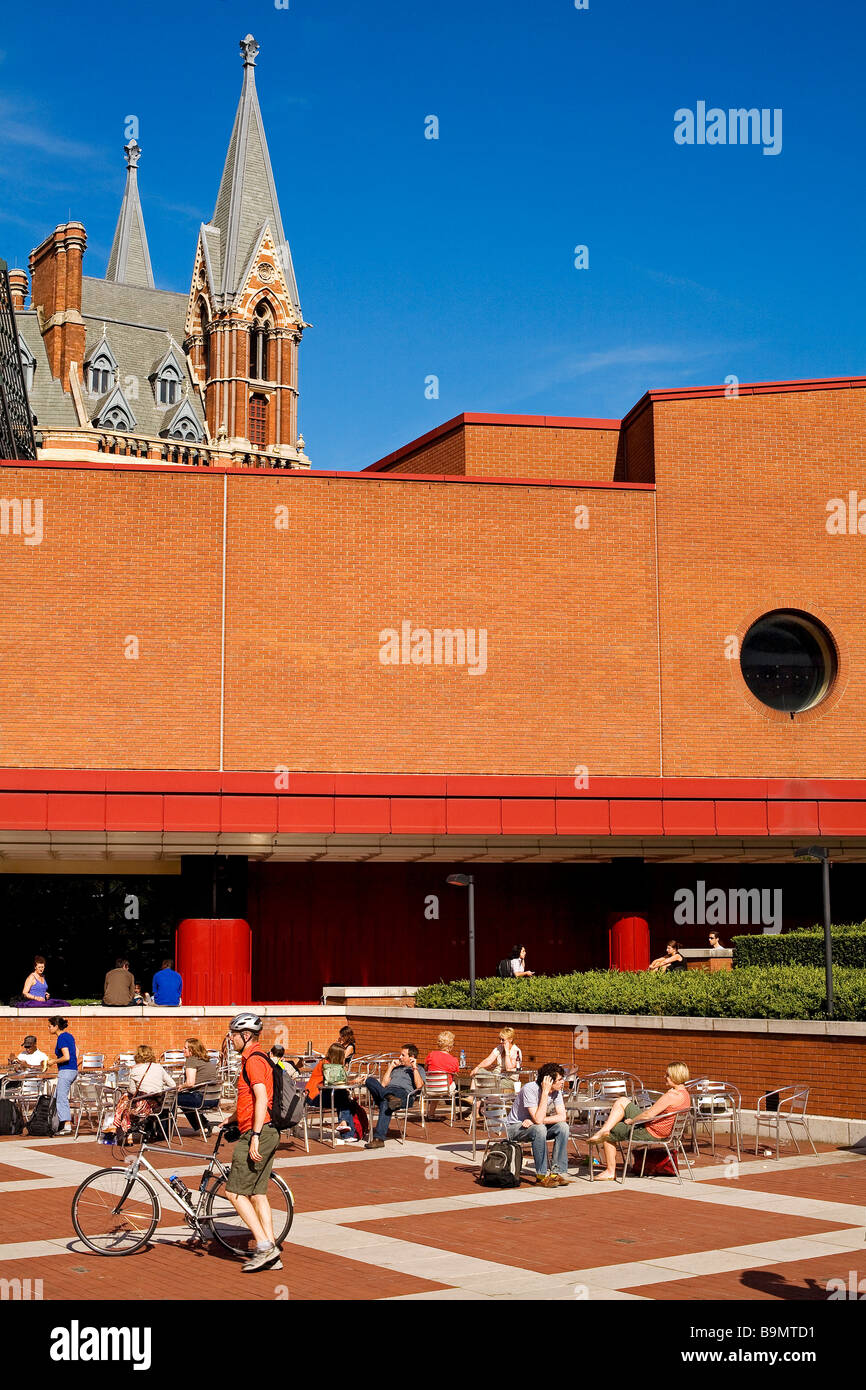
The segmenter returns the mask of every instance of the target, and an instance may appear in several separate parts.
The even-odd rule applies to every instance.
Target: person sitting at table
[[[356,1042],[354,1033],[351,1027],[347,1025],[340,1028],[337,1041],[338,1045],[343,1047],[345,1055],[345,1065],[348,1071],[352,1060],[356,1053]]]
[[[300,1075],[300,1071],[297,1065],[296,1061],[286,1056],[286,1050],[284,1046],[280,1044],[274,1044],[270,1050],[269,1055],[272,1062],[286,1072],[291,1077],[297,1079]]]
[[[654,960],[648,965],[648,970],[661,973],[666,973],[670,970],[686,969],[686,963],[680,952],[680,944],[673,938],[666,944],[665,955]]]
[[[616,1169],[616,1142],[628,1143],[630,1134],[637,1140],[668,1139],[672,1133],[677,1114],[690,1108],[691,1098],[685,1084],[691,1075],[685,1063],[671,1063],[665,1074],[665,1092],[650,1106],[643,1109],[636,1103],[625,1098],[616,1099],[601,1129],[589,1137],[589,1143],[602,1145],[605,1159],[605,1171],[597,1176],[596,1181],[614,1180]]]
[[[367,1150],[384,1147],[392,1114],[406,1106],[416,1092],[423,1087],[426,1071],[417,1061],[419,1050],[416,1045],[411,1043],[403,1046],[397,1059],[390,1062],[380,1083],[375,1077],[368,1075],[363,1083],[374,1101],[378,1104],[379,1110],[373,1136],[366,1144]]]
[[[427,1073],[446,1073],[449,1078],[449,1092],[453,1092],[456,1088],[456,1079],[459,1068],[459,1061],[452,1053],[455,1041],[455,1034],[450,1031],[443,1031],[438,1036],[436,1049],[430,1051],[425,1061],[425,1066]],[[429,1102],[429,1116],[430,1120],[435,1120],[435,1112],[438,1101],[431,1098]]]
[[[187,1112],[185,1116],[196,1135],[201,1134],[196,1120],[191,1112],[201,1110],[203,1106],[205,1089],[220,1082],[217,1064],[211,1060],[207,1050],[199,1038],[193,1037],[184,1041],[183,1050],[185,1059],[183,1084],[178,1089],[178,1106],[181,1111]],[[209,1138],[215,1124],[200,1114],[201,1121]],[[213,1106],[217,1107],[218,1102],[214,1099]]]
[[[514,1041],[514,1029],[507,1025],[500,1030],[500,1040],[498,1045],[480,1062],[472,1070],[471,1074],[474,1078],[480,1071],[491,1071],[513,1081],[517,1090],[522,1066],[522,1051]]]
[[[526,1083],[515,1096],[506,1124],[506,1133],[509,1140],[529,1141],[532,1147],[537,1183],[542,1186],[555,1187],[567,1185],[567,1150],[569,1131],[562,1091],[565,1079],[565,1068],[559,1064],[551,1062],[545,1064],[538,1070],[535,1081]],[[549,1171],[547,1145],[550,1140],[554,1143],[552,1165]]]
[[[157,1060],[153,1048],[146,1044],[141,1044],[134,1053],[135,1064],[130,1068],[127,1084],[128,1093],[146,1096],[160,1095],[171,1089],[175,1089],[176,1084],[174,1079]]]
[[[23,1040],[22,1049],[15,1058],[16,1070],[34,1073],[38,1071],[43,1074],[47,1071],[49,1062],[48,1055],[38,1049],[36,1035],[28,1035]]]
[[[342,1086],[347,1080],[345,1065],[345,1050],[338,1044],[332,1044],[325,1056],[315,1066],[306,1086],[307,1102],[308,1107],[327,1109],[330,1096],[321,1094],[324,1090],[331,1089],[334,1109],[337,1113],[338,1122],[336,1142],[352,1144],[359,1142],[355,1130],[349,1094]]]

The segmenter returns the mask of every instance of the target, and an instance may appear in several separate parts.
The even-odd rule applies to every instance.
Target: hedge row
[[[733,937],[734,963],[737,968],[761,966],[801,965],[824,968],[824,927],[816,926],[811,928],[777,935],[748,935]],[[866,923],[855,924],[831,926],[831,937],[834,965],[866,969]]]
[[[689,971],[665,975],[636,972],[596,971],[507,981],[494,976],[476,981],[476,1010],[517,1012],[725,1017],[733,1018],[816,1019],[826,1018],[824,970],[805,966],[778,966],[713,972]],[[866,970],[844,968],[834,969],[834,1019],[841,1021],[866,1021]],[[415,1001],[418,1008],[470,1009],[468,980],[430,985],[418,990]]]

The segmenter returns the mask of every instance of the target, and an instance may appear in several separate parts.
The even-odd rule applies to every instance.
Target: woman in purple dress
[[[44,977],[45,967],[45,958],[41,956],[35,956],[33,969],[25,982],[19,1007],[66,1006],[66,1001],[49,997],[47,984]]]

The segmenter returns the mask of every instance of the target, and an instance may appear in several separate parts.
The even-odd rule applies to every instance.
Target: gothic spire
[[[106,272],[106,280],[133,285],[154,288],[154,283],[144,222],[137,184],[137,171],[141,150],[136,140],[132,138],[125,147],[127,174],[125,190]]]
[[[269,226],[275,242],[291,300],[300,320],[300,307],[290,250],[285,237],[262,118],[255,85],[255,60],[260,48],[251,34],[239,42],[244,68],[243,84],[211,225],[219,231],[219,270],[215,267],[217,283],[216,292],[229,301],[242,289],[249,263],[265,225]]]

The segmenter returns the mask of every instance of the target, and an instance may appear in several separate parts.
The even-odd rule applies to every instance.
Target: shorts
[[[610,1137],[615,1141],[627,1143],[631,1136],[636,1141],[644,1141],[655,1142],[662,1146],[667,1141],[653,1134],[642,1125],[627,1125],[623,1120],[614,1125],[609,1131]],[[641,1113],[641,1107],[631,1101],[626,1107],[624,1113],[625,1118],[631,1118]]]
[[[266,1123],[259,1137],[260,1161],[254,1165],[249,1158],[249,1147],[253,1131],[248,1131],[241,1135],[234,1147],[230,1172],[226,1185],[226,1191],[241,1196],[251,1197],[264,1194],[267,1190],[276,1152],[280,1139],[279,1133],[273,1125]]]

